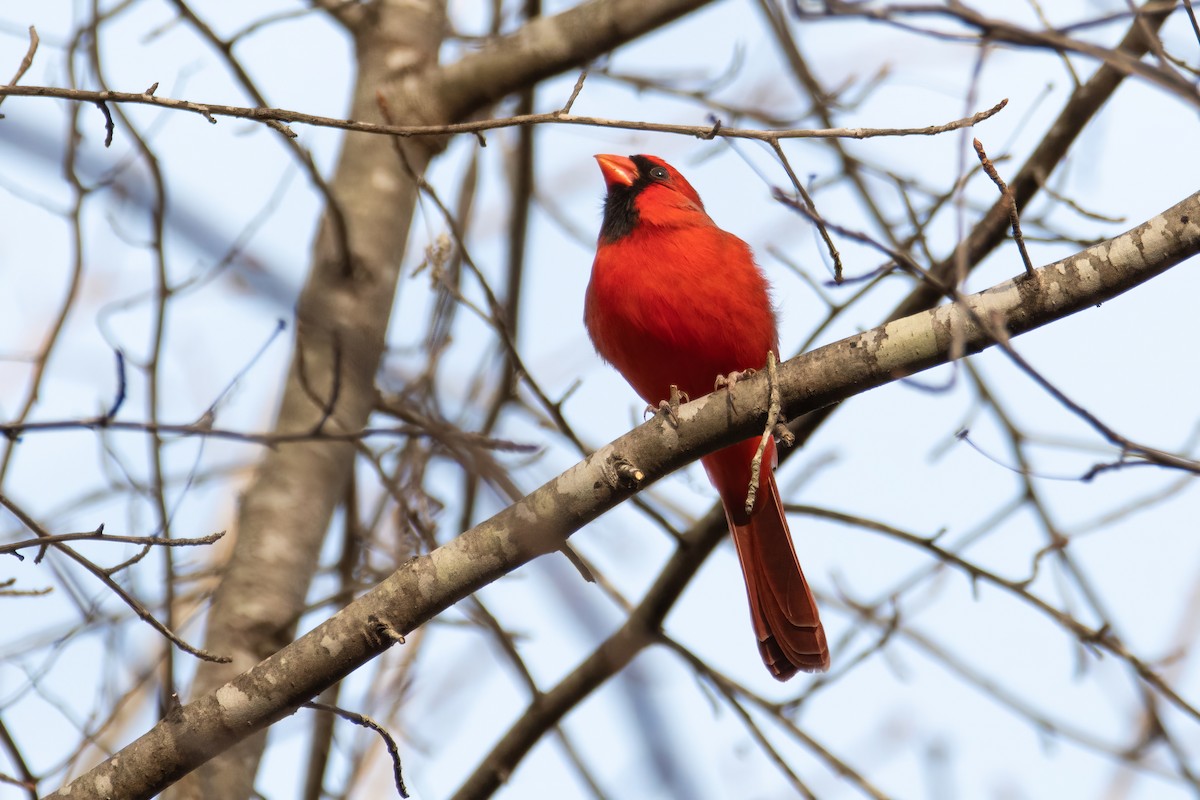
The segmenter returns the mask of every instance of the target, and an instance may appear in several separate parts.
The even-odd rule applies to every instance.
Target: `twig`
[[[0,773],[0,783],[8,783],[24,788],[32,800],[37,800],[38,796],[37,785],[39,780],[30,769],[20,749],[1,719],[0,722],[0,742],[8,756],[19,772],[20,780]]]
[[[762,462],[768,442],[772,440],[773,433],[781,413],[781,395],[778,383],[776,360],[774,351],[768,351],[767,355],[766,370],[768,378],[768,389],[769,405],[766,424],[751,464],[751,474],[745,506],[746,515],[753,514],[760,482]]]
[[[0,437],[13,441],[29,433],[71,430],[101,430],[155,434],[171,434],[187,437],[193,436],[237,441],[268,446],[313,441],[355,442],[378,437],[411,438],[431,436],[430,432],[417,426],[373,427],[342,433],[319,430],[285,433],[253,432],[211,427],[207,413],[200,421],[191,423],[155,423],[147,421],[120,421],[104,416],[72,420],[0,423]],[[456,434],[465,442],[497,451],[526,453],[536,452],[541,446],[483,436],[470,432],[460,431]]]
[[[307,114],[286,109],[262,107],[256,108],[214,104],[205,104],[141,93],[85,90],[38,86],[0,86],[0,96],[49,97],[97,104],[114,103],[150,105],[200,114],[212,123],[219,117],[245,119],[262,123],[279,122],[311,125],[372,134],[414,137],[477,134],[491,130],[542,124],[576,125],[613,129],[679,134],[704,139],[714,135],[713,125],[696,126],[570,115],[558,111],[440,125],[408,126],[372,123]],[[714,133],[716,137],[746,139],[768,142],[783,139],[821,139],[840,138],[861,139],[902,136],[929,136],[973,126],[995,115],[1008,104],[1006,99],[989,108],[967,117],[940,124],[913,128],[850,127],[822,129],[759,130],[722,127]]]
[[[901,530],[888,524],[813,506],[786,504],[787,511],[838,521],[879,532],[927,551],[941,563],[960,569],[973,583],[982,581],[1001,589],[1033,607],[1073,635],[1089,650],[1107,652],[1128,664],[1146,684],[1157,692],[1170,704],[1193,720],[1200,721],[1200,709],[1188,702],[1174,689],[1148,664],[1132,652],[1105,626],[1093,629],[1029,591],[1028,580],[1010,580],[965,559],[956,553],[937,544],[936,537],[925,537]]]
[[[202,546],[213,544],[225,536],[224,531],[201,537],[185,538],[169,538],[154,536],[111,535],[105,533],[102,525],[93,531],[57,534],[0,545],[0,554],[12,554],[22,561],[24,557],[19,554],[20,550],[35,547],[45,548],[45,545],[73,541],[96,541],[170,547]],[[39,554],[34,563],[40,562],[42,558]]]
[[[561,114],[569,114],[572,107],[581,92],[588,74],[588,70],[584,69],[580,74],[574,86],[570,95],[560,111]]]
[[[112,115],[105,100],[98,100],[93,102],[102,113],[105,119],[105,134],[104,145],[106,148],[111,147],[114,135],[115,127]],[[210,121],[215,123],[215,119]]]
[[[380,725],[368,716],[349,711],[338,707],[314,701],[303,703],[304,707],[333,714],[362,727],[367,728],[377,733],[383,740],[392,761],[394,784],[401,798],[408,798],[409,794],[403,778],[399,750],[393,737]]]
[[[780,160],[793,186],[810,209],[810,218],[816,226],[826,246],[833,264],[834,282],[840,284],[843,280],[843,266],[840,255],[821,216],[817,211],[813,199],[807,190],[799,180],[785,154],[778,139],[769,142]]]
[[[60,543],[56,548],[70,558],[90,573],[110,590],[140,618],[182,650],[202,660],[220,663],[227,663],[231,661],[228,657],[217,655],[189,644],[156,618],[143,604],[112,578],[110,571],[102,568],[70,547]],[[0,504],[16,517],[27,529],[37,535],[43,548],[48,546],[47,540],[53,537],[35,520],[3,494],[0,494]]]
[[[15,86],[28,70],[31,66],[40,41],[35,26],[31,25],[29,27],[30,42],[27,51],[9,84]],[[0,94],[0,103],[4,101],[4,96]]]
[[[998,172],[995,166],[988,157],[980,140],[976,137],[973,141],[973,146],[984,171],[1000,190],[1004,203],[1007,207],[1014,240],[1017,245],[1025,268],[1026,274],[1032,276],[1035,270],[1027,250],[1020,226],[1020,222],[1015,197]]]

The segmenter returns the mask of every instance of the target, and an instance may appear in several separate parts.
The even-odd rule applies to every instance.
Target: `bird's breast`
[[[599,247],[585,301],[585,321],[598,353],[615,366],[648,403],[666,399],[673,384],[694,398],[712,391],[716,375],[763,366],[768,350],[776,348],[775,320],[766,283],[745,242],[712,226],[698,228],[636,230],[621,239]]]

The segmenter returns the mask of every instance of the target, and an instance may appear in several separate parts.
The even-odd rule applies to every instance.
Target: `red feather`
[[[764,366],[768,350],[778,355],[778,336],[767,283],[746,243],[714,225],[696,191],[674,168],[654,156],[597,155],[608,188],[603,225],[585,301],[585,323],[598,353],[621,373],[644,400],[654,405],[669,398],[672,384],[694,399],[712,391],[717,376]],[[722,500],[744,574],[753,625],[764,662],[775,677],[786,681],[798,671],[823,671],[829,668],[829,652],[816,605],[797,560],[773,473],[776,457],[773,441],[765,451],[762,484],[752,515],[745,512],[751,463],[759,438],[752,438],[701,459]]]

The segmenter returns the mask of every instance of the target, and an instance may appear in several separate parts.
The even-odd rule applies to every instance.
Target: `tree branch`
[[[60,87],[0,85],[0,100],[7,96],[44,97],[94,104],[141,104],[201,115],[213,125],[221,117],[249,120],[253,122],[299,124],[384,136],[421,137],[472,134],[477,135],[487,131],[555,124],[683,135],[704,139],[723,138],[776,142],[787,139],[862,139],[897,136],[929,136],[973,126],[999,113],[1007,104],[1007,99],[966,117],[928,126],[903,128],[851,127],[771,129],[767,130],[706,125],[691,125],[573,115],[563,110],[467,121],[419,125],[400,125],[314,115],[282,108],[252,107],[202,103],[145,93],[98,91]]]
[[[510,507],[429,554],[412,559],[376,587],[307,634],[209,694],[179,708],[135,742],[49,797],[56,798],[148,798],[230,745],[272,724],[395,642],[460,599],[536,557],[555,551],[570,534],[648,485],[700,456],[759,431],[767,418],[766,376],[760,375],[737,384],[734,404],[710,395],[680,407],[678,428],[658,417],[614,441]],[[887,324],[792,359],[778,369],[785,411],[793,414],[830,404],[948,360],[953,352],[977,352],[994,343],[979,320],[1002,321],[1009,336],[1016,336],[1107,300],[1150,279],[1200,251],[1200,196],[1199,192],[1131,231],[1040,269],[954,303]],[[632,617],[661,621],[678,593],[651,593]],[[636,490],[613,479],[612,463],[619,458],[636,465],[647,477]],[[626,663],[632,655],[617,657],[587,684],[594,687]]]

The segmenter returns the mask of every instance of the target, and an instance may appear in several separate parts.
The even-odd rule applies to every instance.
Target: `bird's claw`
[[[740,379],[751,377],[758,371],[752,368],[747,370],[729,372],[727,375],[719,375],[715,378],[714,385],[714,390],[727,387],[732,389]]]
[[[714,382],[714,391],[727,387],[730,391],[728,398],[730,408],[737,412],[732,393],[733,389],[740,380],[751,377],[758,371],[752,368],[741,371],[735,371],[731,372],[726,375],[717,375]]]
[[[670,399],[661,401],[656,405],[648,405],[644,412],[648,414],[662,413],[673,427],[678,427],[680,422],[678,415],[678,410],[681,404],[690,401],[689,395],[680,391],[676,385],[671,385],[670,390]]]

